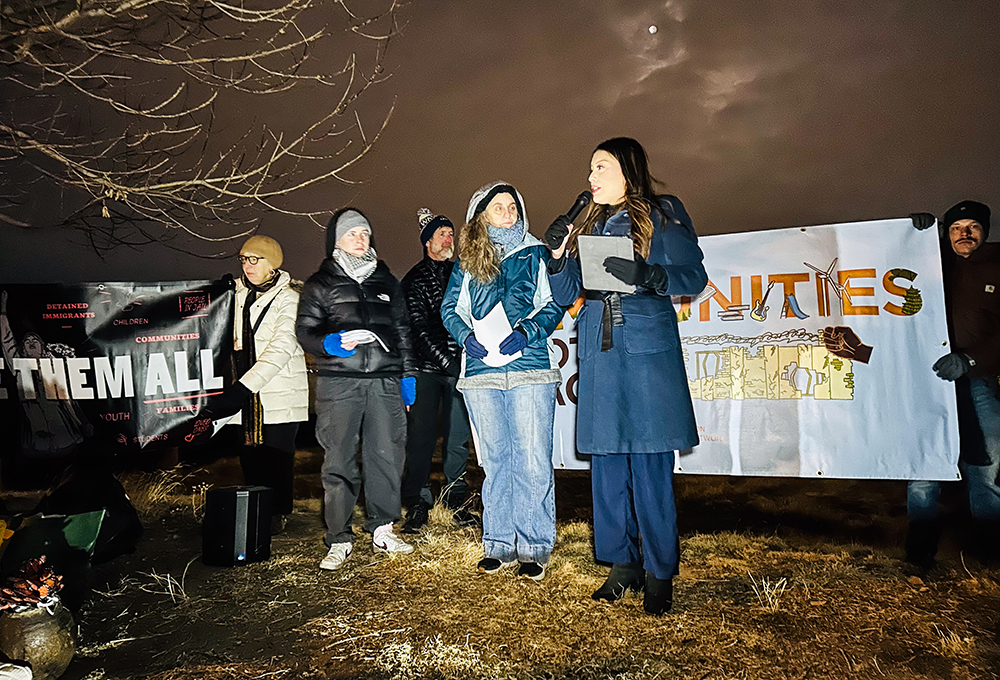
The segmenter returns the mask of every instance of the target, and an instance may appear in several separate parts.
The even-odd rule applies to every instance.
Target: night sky
[[[916,209],[940,213],[959,200],[973,197],[1000,211],[1000,7],[995,0],[956,3],[930,2],[707,1],[542,3],[514,0],[503,3],[412,3],[403,35],[391,44],[388,63],[395,74],[369,103],[375,116],[396,96],[396,110],[385,136],[351,176],[366,183],[358,187],[334,185],[300,199],[302,209],[335,209],[352,203],[370,216],[380,254],[400,278],[421,255],[415,211],[424,205],[460,224],[473,190],[490,180],[506,179],[523,193],[532,232],[539,236],[585,187],[592,148],[609,136],[635,136],[649,151],[652,170],[686,205],[701,235],[904,216]],[[159,280],[214,277],[239,268],[235,260],[207,261],[157,247],[117,252],[103,262],[69,232],[31,231],[0,227],[0,266],[4,282]],[[285,269],[301,279],[314,272],[324,255],[324,233],[314,226],[271,214],[263,218],[259,232],[279,239],[285,250]]]

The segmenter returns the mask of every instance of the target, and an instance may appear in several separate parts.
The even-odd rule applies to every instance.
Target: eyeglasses
[[[241,264],[248,263],[252,265],[256,265],[260,260],[264,259],[263,257],[250,255],[250,256],[239,255],[238,259]]]

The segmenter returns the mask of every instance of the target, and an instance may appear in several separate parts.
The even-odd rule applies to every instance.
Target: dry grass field
[[[945,540],[941,565],[930,574],[916,575],[899,559],[905,520],[902,483],[687,477],[677,478],[683,561],[672,613],[658,619],[643,614],[640,595],[611,605],[592,601],[589,594],[601,584],[608,570],[593,560],[588,475],[580,472],[557,472],[558,540],[546,578],[540,583],[517,579],[512,573],[487,576],[474,572],[481,553],[476,530],[458,528],[438,507],[412,555],[390,557],[372,552],[370,541],[359,535],[353,556],[339,572],[322,572],[316,567],[323,554],[317,450],[299,452],[296,509],[285,532],[273,539],[270,561],[231,569],[202,566],[200,559],[200,515],[206,487],[239,483],[238,461],[225,458],[203,469],[131,474],[124,480],[148,527],[136,553],[94,568],[92,595],[77,616],[81,631],[78,654],[64,679],[199,680],[325,678],[551,678],[642,680],[681,678],[1000,678],[1000,571],[984,568],[959,550],[962,532]],[[960,493],[949,490],[952,523],[960,523]]]

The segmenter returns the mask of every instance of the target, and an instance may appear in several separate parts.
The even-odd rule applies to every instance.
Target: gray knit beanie
[[[332,253],[340,239],[349,231],[357,227],[361,227],[365,228],[371,237],[372,231],[370,224],[365,216],[358,210],[351,208],[347,208],[340,211],[333,216],[330,221],[327,228],[327,247],[328,255]]]

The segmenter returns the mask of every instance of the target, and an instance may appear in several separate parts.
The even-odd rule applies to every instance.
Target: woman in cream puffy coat
[[[276,517],[273,527],[278,531],[284,523],[283,517],[292,511],[295,439],[299,423],[308,420],[308,385],[304,353],[296,338],[295,327],[299,296],[288,273],[278,269],[283,259],[279,244],[267,236],[253,236],[242,246],[240,258],[244,275],[236,283],[234,311],[234,361],[238,380],[210,403],[209,407],[216,418],[236,414],[228,423],[242,425],[240,458],[246,484],[267,486],[273,489],[272,512]],[[244,342],[251,334],[254,338],[252,347]]]

